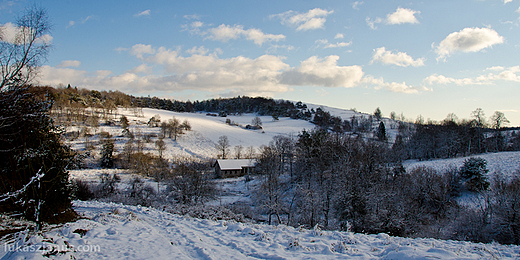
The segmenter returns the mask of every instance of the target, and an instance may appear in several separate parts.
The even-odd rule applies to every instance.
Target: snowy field
[[[317,229],[309,230],[283,226],[271,226],[260,224],[238,223],[233,221],[205,220],[176,215],[150,208],[98,202],[90,202],[74,201],[75,210],[84,217],[78,221],[59,226],[31,238],[24,244],[5,244],[0,254],[4,255],[2,259],[228,259],[518,259],[520,255],[520,246],[511,246],[430,239],[414,239],[389,236],[385,234],[371,235],[357,234],[349,232],[325,231]],[[13,243],[13,240],[4,242]]]
[[[139,132],[143,135],[152,134],[159,135],[161,129],[158,127],[152,128],[145,125],[154,115],[159,115],[161,121],[166,122],[174,117],[182,122],[187,119],[193,129],[178,137],[177,141],[167,138],[164,139],[167,148],[164,152],[165,158],[180,157],[194,157],[202,159],[215,158],[217,152],[214,146],[221,136],[227,136],[229,140],[231,151],[234,146],[241,145],[245,148],[252,146],[256,149],[263,145],[268,145],[274,136],[279,135],[292,136],[297,137],[298,133],[305,129],[313,129],[314,125],[308,121],[302,120],[295,120],[288,118],[281,118],[277,121],[273,121],[272,116],[260,116],[262,123],[263,130],[253,130],[245,129],[246,124],[251,124],[253,118],[257,116],[253,114],[244,114],[240,116],[233,116],[221,117],[207,116],[206,113],[181,113],[163,110],[143,108],[141,116],[135,116],[132,110],[119,109],[118,113],[119,115],[116,119],[118,121],[120,115],[125,115],[129,120],[130,124],[129,129],[135,134]],[[95,133],[107,132],[116,138],[116,149],[121,152],[126,138],[120,137],[123,129],[119,126],[100,126]],[[78,150],[84,149],[84,137],[71,142],[72,148]],[[68,127],[66,131],[79,131],[80,127]],[[147,145],[147,150],[155,150],[153,143]],[[236,125],[225,124],[227,119]]]
[[[487,168],[490,172],[488,174],[491,178],[494,174],[498,174],[510,177],[514,174],[520,174],[520,152],[516,151],[514,152],[504,152],[475,155],[468,157],[464,157],[447,159],[443,159],[424,161],[410,160],[403,163],[403,165],[407,171],[409,171],[417,167],[430,167],[440,172],[442,172],[453,169],[459,169],[463,164],[465,160],[471,157],[479,157],[485,159],[487,162]]]

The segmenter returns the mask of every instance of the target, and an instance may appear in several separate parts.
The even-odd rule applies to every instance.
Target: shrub
[[[80,200],[89,200],[95,198],[94,193],[90,184],[87,181],[75,179],[71,181],[71,183],[73,188],[72,190],[73,194],[73,198]]]

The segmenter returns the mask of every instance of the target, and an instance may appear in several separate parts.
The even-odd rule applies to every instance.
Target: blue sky
[[[387,117],[392,110],[414,121],[418,115],[435,120],[443,120],[450,112],[467,119],[476,108],[482,108],[489,118],[495,111],[503,111],[513,127],[520,125],[520,0],[394,1],[100,1],[46,1],[36,3],[46,8],[54,26],[50,36],[53,48],[41,70],[39,82],[55,86],[68,85],[100,90],[118,90],[138,96],[155,96],[185,100],[199,100],[240,95],[273,97],[350,109],[372,113],[378,106]],[[23,9],[34,2],[0,0],[0,25],[8,26]]]

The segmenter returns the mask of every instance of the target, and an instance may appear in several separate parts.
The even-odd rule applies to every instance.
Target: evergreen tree
[[[490,184],[485,175],[488,173],[487,165],[487,161],[485,159],[472,157],[466,160],[465,159],[463,166],[459,169],[459,174],[465,183],[465,184],[470,191],[480,191],[489,189]]]
[[[106,168],[112,168],[114,164],[114,158],[113,154],[114,150],[114,144],[113,140],[109,139],[105,139],[103,145],[102,149],[101,162],[101,167]]]
[[[377,137],[379,141],[387,141],[387,136],[386,131],[385,124],[381,121],[377,129]]]

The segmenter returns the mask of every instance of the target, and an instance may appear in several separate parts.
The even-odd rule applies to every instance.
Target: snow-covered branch
[[[42,169],[40,167],[40,169],[36,175],[31,178],[30,182],[25,185],[20,189],[16,191],[12,192],[9,192],[0,196],[0,203],[3,202],[4,202],[12,198],[15,198],[24,193],[29,186],[34,183],[40,180],[45,174],[46,173],[42,173]]]

